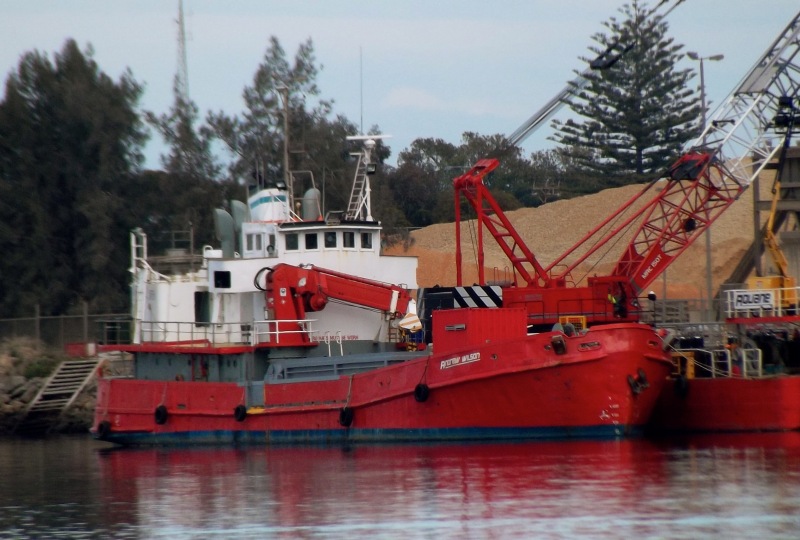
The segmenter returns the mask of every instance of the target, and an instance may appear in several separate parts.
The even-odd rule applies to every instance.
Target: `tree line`
[[[30,316],[37,305],[42,315],[73,314],[87,301],[92,312],[114,312],[127,310],[130,256],[129,231],[140,226],[153,240],[166,231],[193,229],[195,246],[214,243],[212,211],[231,199],[245,200],[248,186],[258,179],[283,178],[284,123],[288,123],[289,169],[311,171],[319,187],[323,183],[326,210],[345,210],[354,168],[345,137],[359,133],[356,124],[334,110],[334,101],[323,98],[316,81],[319,71],[311,38],[301,44],[291,60],[275,37],[271,38],[250,85],[242,90],[246,110],[238,115],[209,111],[202,119],[198,108],[181,90],[176,77],[173,106],[163,115],[138,109],[143,87],[129,70],[114,81],[95,63],[90,45],[83,50],[71,39],[51,58],[40,50],[26,53],[6,79],[0,114],[0,318]],[[388,235],[454,219],[452,180],[481,158],[498,157],[502,162],[486,183],[505,210],[534,205],[647,179],[662,172],[677,155],[683,143],[697,135],[700,110],[695,92],[686,87],[694,72],[676,68],[682,51],[667,35],[667,22],[642,18],[647,7],[636,1],[621,8],[625,19],[606,22],[607,33],[596,34],[592,51],[606,49],[619,34],[636,35],[637,47],[611,69],[592,74],[587,85],[572,92],[568,102],[577,119],[553,123],[556,149],[525,154],[502,136],[466,132],[457,144],[434,138],[420,138],[398,153],[396,167],[382,166],[372,184],[372,204]],[[143,151],[150,127],[167,143],[160,170],[143,170]],[[381,163],[389,158],[392,150],[379,141],[376,154]],[[380,126],[372,126],[370,134],[380,133]]]

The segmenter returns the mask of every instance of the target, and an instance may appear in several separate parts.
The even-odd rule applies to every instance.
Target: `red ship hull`
[[[749,379],[727,377],[717,378],[697,378],[689,380],[684,388],[676,387],[674,391],[668,386],[659,398],[653,417],[652,429],[655,433],[668,432],[763,431],[800,430],[800,376],[790,375],[777,375],[769,378]]]
[[[585,334],[569,337],[559,332],[487,339],[484,332],[465,333],[434,345],[434,354],[332,380],[263,384],[263,407],[250,407],[244,416],[245,388],[237,383],[219,383],[117,379],[100,379],[93,432],[100,439],[127,445],[199,444],[423,441],[623,436],[641,431],[649,419],[671,369],[670,359],[657,335],[646,325],[625,323],[598,327]],[[487,311],[473,310],[483,317]]]

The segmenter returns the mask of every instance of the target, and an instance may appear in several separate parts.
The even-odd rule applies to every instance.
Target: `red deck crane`
[[[264,290],[266,294],[267,305],[275,324],[280,327],[275,330],[285,334],[281,339],[282,346],[305,345],[310,342],[308,332],[304,329],[306,313],[322,311],[330,299],[362,308],[383,311],[388,319],[399,319],[406,315],[413,300],[408,291],[400,286],[380,282],[310,265],[300,267],[282,263],[268,269]]]

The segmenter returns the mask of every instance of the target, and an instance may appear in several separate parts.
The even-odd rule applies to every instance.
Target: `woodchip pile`
[[[536,208],[525,208],[505,213],[513,226],[542,265],[546,267],[624,203],[646,186],[630,185],[572,199],[555,201]],[[748,189],[711,227],[712,257],[712,282],[715,290],[728,279],[732,270],[746,252],[753,240],[753,189]],[[412,232],[410,246],[396,245],[386,250],[386,254],[418,256],[419,261],[417,280],[421,287],[455,284],[455,228],[453,223],[429,226]],[[706,238],[702,235],[667,269],[666,290],[661,276],[652,286],[661,298],[699,298],[706,295]],[[501,279],[510,267],[508,260],[490,234],[484,229],[485,263],[486,280]],[[474,235],[474,221],[462,225],[462,250],[464,261],[465,283],[477,282],[475,245],[471,240]],[[629,237],[601,259],[590,260],[591,266],[582,266],[580,274],[571,276],[577,281],[590,275],[609,275]],[[771,180],[762,179],[760,200],[770,198]]]

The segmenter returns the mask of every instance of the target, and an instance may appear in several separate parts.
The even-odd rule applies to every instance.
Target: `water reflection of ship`
[[[583,499],[588,494],[602,500],[612,488],[622,505],[636,495],[624,493],[637,488],[628,479],[644,476],[654,483],[664,482],[664,457],[656,445],[642,440],[615,440],[496,444],[329,447],[274,447],[252,448],[122,449],[98,454],[105,498],[121,510],[131,512],[124,520],[157,527],[165,522],[192,528],[207,523],[268,523],[276,527],[295,527],[313,522],[327,523],[353,519],[367,511],[391,520],[394,506],[421,516],[446,513],[466,505],[471,509],[482,508],[474,519],[502,517],[502,506],[485,506],[490,501],[536,499],[539,511],[546,511],[548,500],[565,498],[577,486],[581,486]]]
[[[132,523],[144,531],[214,530],[252,528],[255,534],[310,534],[340,526],[340,533],[352,525],[362,536],[396,526],[419,527],[442,519],[449,532],[461,537],[479,533],[492,524],[502,523],[523,530],[523,520],[583,519],[590,515],[626,516],[632,512],[684,516],[709,511],[704,505],[730,503],[735,509],[746,503],[737,494],[746,486],[793,485],[791,477],[800,478],[800,432],[708,435],[665,440],[556,441],[529,443],[438,445],[369,445],[350,447],[263,447],[251,448],[120,449],[97,454],[104,498],[114,506],[116,522]],[[713,503],[699,495],[702,491],[719,499]]]

